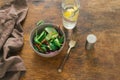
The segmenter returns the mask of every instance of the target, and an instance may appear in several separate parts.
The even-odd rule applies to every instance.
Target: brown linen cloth
[[[26,69],[22,60],[19,56],[15,56],[11,55],[11,54],[19,52],[20,49],[21,51],[23,44],[23,31],[21,23],[24,19],[27,13],[28,8],[25,0],[14,0],[8,4],[3,6],[3,7],[0,8],[0,80],[19,80],[20,78],[24,73]]]

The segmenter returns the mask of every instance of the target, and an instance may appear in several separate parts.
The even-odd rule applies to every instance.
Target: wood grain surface
[[[35,23],[40,20],[44,20],[46,22],[53,23],[61,26],[63,28],[62,23],[61,4],[61,0],[28,0],[28,5],[29,7],[28,14],[25,21],[24,22],[23,26],[24,30],[24,46],[20,54],[24,62],[27,69],[27,71],[25,75],[21,80],[120,80],[120,0],[80,0],[81,7],[80,8],[80,13],[77,26],[74,30],[73,34],[74,38],[77,42],[77,44],[75,48],[71,50],[71,54],[69,59],[65,65],[62,73],[57,73],[57,69],[59,65],[66,53],[68,48],[68,42],[67,40],[64,48],[59,55],[56,56],[52,58],[44,58],[39,56],[34,52],[30,46],[29,41],[30,34],[31,30],[35,27]],[[87,35],[91,33],[97,35],[97,41],[94,47],[94,50],[88,51],[85,50],[85,44]],[[4,1],[0,0],[0,4],[3,4]],[[67,35],[67,30],[64,29],[64,30]]]

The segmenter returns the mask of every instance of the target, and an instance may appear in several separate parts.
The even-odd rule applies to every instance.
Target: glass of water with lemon
[[[63,25],[66,29],[71,30],[74,28],[75,28],[75,27],[77,23],[79,12],[80,4],[79,0],[62,0],[62,15],[63,19],[62,17],[63,21]]]

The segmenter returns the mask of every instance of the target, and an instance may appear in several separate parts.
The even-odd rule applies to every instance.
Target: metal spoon
[[[74,47],[75,47],[76,41],[72,40],[69,42],[69,48],[66,55],[65,55],[64,59],[61,63],[58,69],[58,72],[62,72],[65,62],[68,60],[70,54],[70,50]]]
[[[70,17],[70,18],[74,17],[76,13],[77,13],[79,9],[78,9],[74,11]]]

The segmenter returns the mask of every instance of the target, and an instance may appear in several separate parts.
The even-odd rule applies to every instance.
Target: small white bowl
[[[66,40],[65,34],[63,30],[54,24],[48,23],[46,23],[39,26],[36,26],[32,31],[30,35],[30,44],[33,50],[39,55],[43,57],[52,57],[58,55],[63,48],[65,44]],[[33,46],[33,38],[35,35],[36,30],[39,30],[37,31],[42,32],[43,31],[45,27],[48,27],[46,26],[51,26],[55,28],[60,34],[64,36],[64,41],[60,49],[53,52],[47,53],[47,54],[37,51]]]

